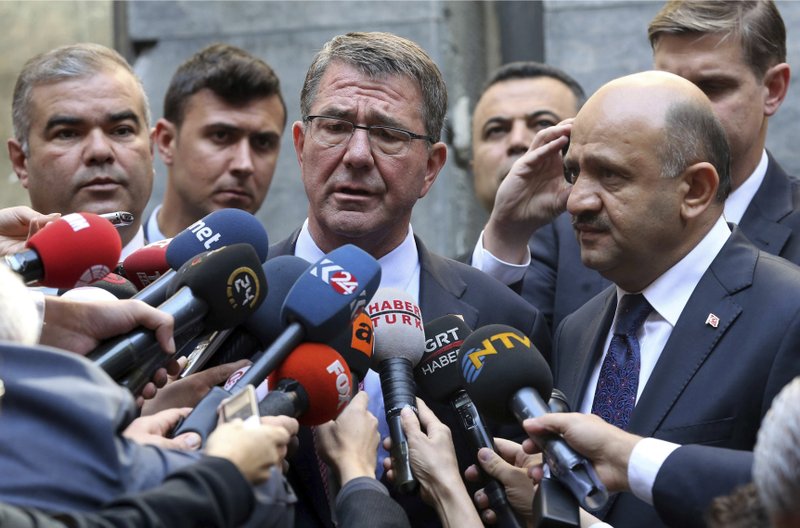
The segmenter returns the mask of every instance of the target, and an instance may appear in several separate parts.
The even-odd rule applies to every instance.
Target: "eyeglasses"
[[[304,118],[304,123],[308,123],[311,136],[318,144],[329,147],[343,146],[349,142],[356,129],[362,129],[366,131],[372,148],[385,155],[392,156],[399,156],[406,153],[410,144],[411,140],[425,140],[431,143],[435,142],[432,137],[417,134],[398,128],[380,125],[357,125],[350,121],[334,117],[318,115],[311,115]]]

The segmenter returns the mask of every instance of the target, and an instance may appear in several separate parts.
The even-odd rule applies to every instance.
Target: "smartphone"
[[[246,426],[255,426],[260,423],[260,419],[255,390],[253,385],[247,385],[244,389],[222,403],[221,410],[221,416],[224,423],[238,418],[243,420]]]
[[[101,214],[99,216],[111,222],[114,226],[118,228],[127,226],[131,224],[134,220],[134,215],[131,213],[123,211],[118,211],[116,212]]]

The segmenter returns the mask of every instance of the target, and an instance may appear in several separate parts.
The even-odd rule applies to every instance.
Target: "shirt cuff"
[[[644,438],[636,444],[632,450],[628,466],[628,478],[631,491],[636,497],[653,506],[653,487],[657,474],[667,457],[681,445],[652,438]]]
[[[600,521],[601,522],[594,523],[589,526],[589,528],[614,528],[613,526],[607,523]]]
[[[507,285],[513,284],[522,280],[531,261],[530,254],[527,255],[527,261],[523,264],[514,264],[503,261],[497,258],[483,247],[483,230],[481,232],[472,255],[472,266],[480,270]]]

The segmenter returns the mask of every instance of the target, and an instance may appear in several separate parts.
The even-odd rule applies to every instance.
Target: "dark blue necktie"
[[[602,364],[591,411],[613,425],[625,429],[636,402],[640,365],[640,350],[636,333],[652,310],[652,308],[642,294],[623,296],[618,305],[616,321],[608,352]]]

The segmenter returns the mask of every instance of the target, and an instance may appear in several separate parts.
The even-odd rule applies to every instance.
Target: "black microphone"
[[[551,395],[553,382],[549,366],[527,336],[512,327],[501,325],[489,325],[475,331],[463,342],[459,355],[459,361],[467,392],[478,407],[485,414],[499,421],[510,423],[540,416],[551,411],[543,399]],[[608,493],[589,461],[577,453],[557,434],[531,437],[540,448],[552,474],[571,491],[585,509],[595,511],[603,507],[608,500]]]
[[[413,474],[410,463],[408,441],[402,426],[400,412],[407,405],[418,414],[416,403],[416,386],[413,375],[413,368],[421,357],[425,343],[420,310],[409,294],[401,290],[390,288],[380,288],[367,307],[367,312],[373,323],[375,345],[372,360],[372,367],[379,373],[386,417],[392,442],[391,451],[394,474],[395,486],[402,492],[408,494],[415,492],[418,488],[419,484]]]
[[[374,332],[371,318],[364,312],[360,312],[353,320],[349,327],[327,343],[342,356],[347,363],[353,376],[353,386],[354,394],[358,389],[358,385],[365,377],[369,370],[374,349]]]
[[[485,425],[484,421],[468,394],[464,389],[458,361],[458,352],[464,340],[472,331],[462,319],[455,315],[447,315],[438,318],[424,325],[425,335],[425,351],[414,371],[417,385],[422,398],[450,405],[456,413],[462,430],[466,435],[473,453],[484,447],[496,451],[492,435]],[[505,528],[519,528],[523,526],[517,518],[509,502],[503,485],[485,473],[478,462],[477,466],[486,495],[497,517],[496,527]]]
[[[266,283],[258,256],[250,244],[234,244],[196,257],[183,265],[177,273],[171,296],[157,308],[174,316],[176,336],[193,332],[196,336],[204,327],[211,330],[233,327],[252,313],[263,299],[266,288]],[[146,362],[149,368],[155,367],[151,374],[170,359],[162,351],[152,330],[138,329],[130,333],[104,343],[88,354],[89,359],[93,360],[113,378],[118,380]]]

